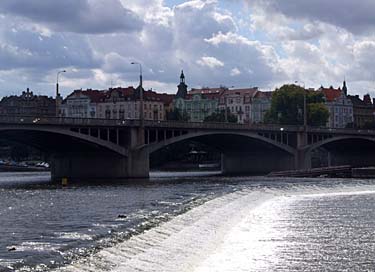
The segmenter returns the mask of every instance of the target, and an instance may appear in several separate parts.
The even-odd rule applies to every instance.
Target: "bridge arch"
[[[221,169],[223,174],[265,174],[273,171],[294,169],[295,165],[295,159],[297,151],[292,147],[264,137],[252,132],[244,132],[240,131],[228,132],[218,130],[216,131],[210,131],[192,132],[142,147],[142,149],[152,153],[162,148],[170,145],[188,140],[193,140],[215,148],[221,152]]]
[[[94,150],[98,148],[124,157],[128,157],[128,150],[124,147],[118,145],[109,141],[104,140],[88,135],[72,131],[68,128],[61,128],[47,127],[45,126],[41,127],[37,125],[33,126],[25,126],[21,127],[12,125],[7,126],[1,126],[0,131],[0,137],[12,141],[32,146],[38,149],[45,150],[52,150],[66,148],[63,143],[72,143],[80,147],[85,146],[87,150],[94,149]]]
[[[169,145],[188,140],[192,140],[195,139],[199,141],[199,138],[204,137],[208,137],[212,136],[212,137],[220,135],[233,136],[246,138],[248,140],[254,140],[259,141],[281,150],[291,155],[295,155],[296,152],[295,149],[289,146],[261,136],[255,133],[247,132],[233,132],[213,131],[208,132],[195,132],[173,137],[169,139],[157,143],[149,144],[148,146],[144,146],[141,148],[147,148],[150,154]]]
[[[312,160],[312,156],[316,159],[323,158],[327,160],[325,165],[329,166],[350,165],[359,167],[362,166],[366,166],[375,165],[375,137],[368,136],[364,135],[358,136],[350,135],[345,136],[338,136],[326,139],[322,141],[318,142],[306,147],[305,151],[306,157]],[[317,151],[320,147],[324,150]],[[316,150],[315,156],[312,155]],[[322,154],[326,154],[323,157]]]
[[[313,144],[306,147],[306,151],[309,152],[310,152],[317,148],[322,147],[331,143],[348,140],[361,140],[373,143],[375,144],[375,137],[365,136],[339,136],[335,137],[329,138],[319,142]]]

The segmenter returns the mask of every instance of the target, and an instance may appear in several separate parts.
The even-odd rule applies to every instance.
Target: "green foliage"
[[[326,126],[327,121],[329,117],[329,112],[325,105],[322,103],[311,103],[313,104],[308,104],[307,114],[308,124],[311,126]]]
[[[208,116],[204,119],[204,122],[226,122],[225,114],[225,110],[221,110],[220,112],[215,112]],[[231,113],[230,113],[228,109],[227,114],[227,121],[231,123],[236,123],[237,121],[237,117]]]
[[[329,115],[328,111],[322,103],[324,102],[323,94],[319,92],[308,91],[299,86],[293,84],[291,85],[285,85],[275,91],[272,96],[272,101],[270,110],[265,115],[265,122],[270,123],[290,125],[303,125],[304,107],[304,93],[306,93],[306,100],[308,111],[309,111],[311,107],[312,112],[307,116],[308,125],[325,125],[328,119]],[[311,106],[316,104],[318,106]]]

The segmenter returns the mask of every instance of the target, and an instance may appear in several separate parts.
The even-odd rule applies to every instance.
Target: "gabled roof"
[[[248,95],[252,97],[258,92],[258,88],[254,87],[256,88],[249,88],[233,89],[229,89],[225,90],[224,94],[227,95],[242,95],[240,96]]]
[[[354,106],[358,106],[369,107],[371,108],[373,106],[369,95],[365,95],[363,100],[358,96],[360,95],[348,95],[347,97],[349,98]]]
[[[322,87],[318,90],[322,92],[327,102],[331,102],[335,100],[339,97],[341,96],[342,92],[340,88],[336,89],[332,88],[334,87],[328,88],[322,88]]]
[[[106,93],[104,91],[88,89],[86,90],[74,90],[73,93],[69,94],[66,98],[65,100],[75,95],[81,95],[86,96],[90,98],[91,102],[97,103],[101,101],[105,98]]]
[[[255,93],[254,98],[260,98],[271,99],[272,97],[273,92],[271,91],[262,92],[264,91],[259,91]]]

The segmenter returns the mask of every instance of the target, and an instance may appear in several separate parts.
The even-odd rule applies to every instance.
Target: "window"
[[[105,112],[105,117],[106,119],[110,119],[111,115],[111,113],[109,109],[108,108]]]

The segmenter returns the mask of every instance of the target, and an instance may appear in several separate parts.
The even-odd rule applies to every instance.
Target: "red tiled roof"
[[[229,95],[233,94],[244,95],[249,95],[253,96],[258,90],[258,88],[243,88],[241,89],[229,89],[225,91],[225,94]]]
[[[133,95],[135,90],[134,87],[130,86],[126,88],[120,87],[115,88],[111,88],[107,91],[104,91],[108,94],[106,95],[110,95],[113,92],[119,92],[121,95],[122,96],[126,97],[131,96]]]
[[[101,102],[110,97],[113,92],[119,92],[121,97],[129,97],[133,100],[135,99],[135,95],[136,89],[132,86],[125,88],[122,87],[112,88],[108,90],[90,90],[92,89],[84,90],[76,90],[67,97],[66,99],[75,94],[79,94],[84,95],[89,97],[92,102],[96,103]],[[172,103],[174,95],[163,93],[157,93],[151,90],[146,91],[144,90],[143,94],[144,100],[149,101],[161,101],[166,105]]]
[[[106,93],[103,91],[89,89],[85,90],[74,90],[73,93],[72,93],[65,98],[67,99],[72,96],[76,94],[81,94],[86,96],[90,98],[91,102],[99,102],[105,97]]]
[[[174,95],[163,93],[158,93],[154,91],[150,90],[146,91],[144,91],[144,99],[150,101],[160,101],[164,103],[164,104],[168,104],[172,103],[174,96]]]
[[[258,91],[254,96],[254,98],[271,98],[273,93],[274,92],[268,91],[264,92],[260,91]]]
[[[227,89],[221,88],[207,88],[197,89],[193,88],[187,93],[192,94],[216,94],[221,93],[225,90]]]
[[[331,102],[340,97],[341,93],[341,89],[327,88],[320,88],[319,91],[323,92],[323,93],[325,97],[327,102]]]

